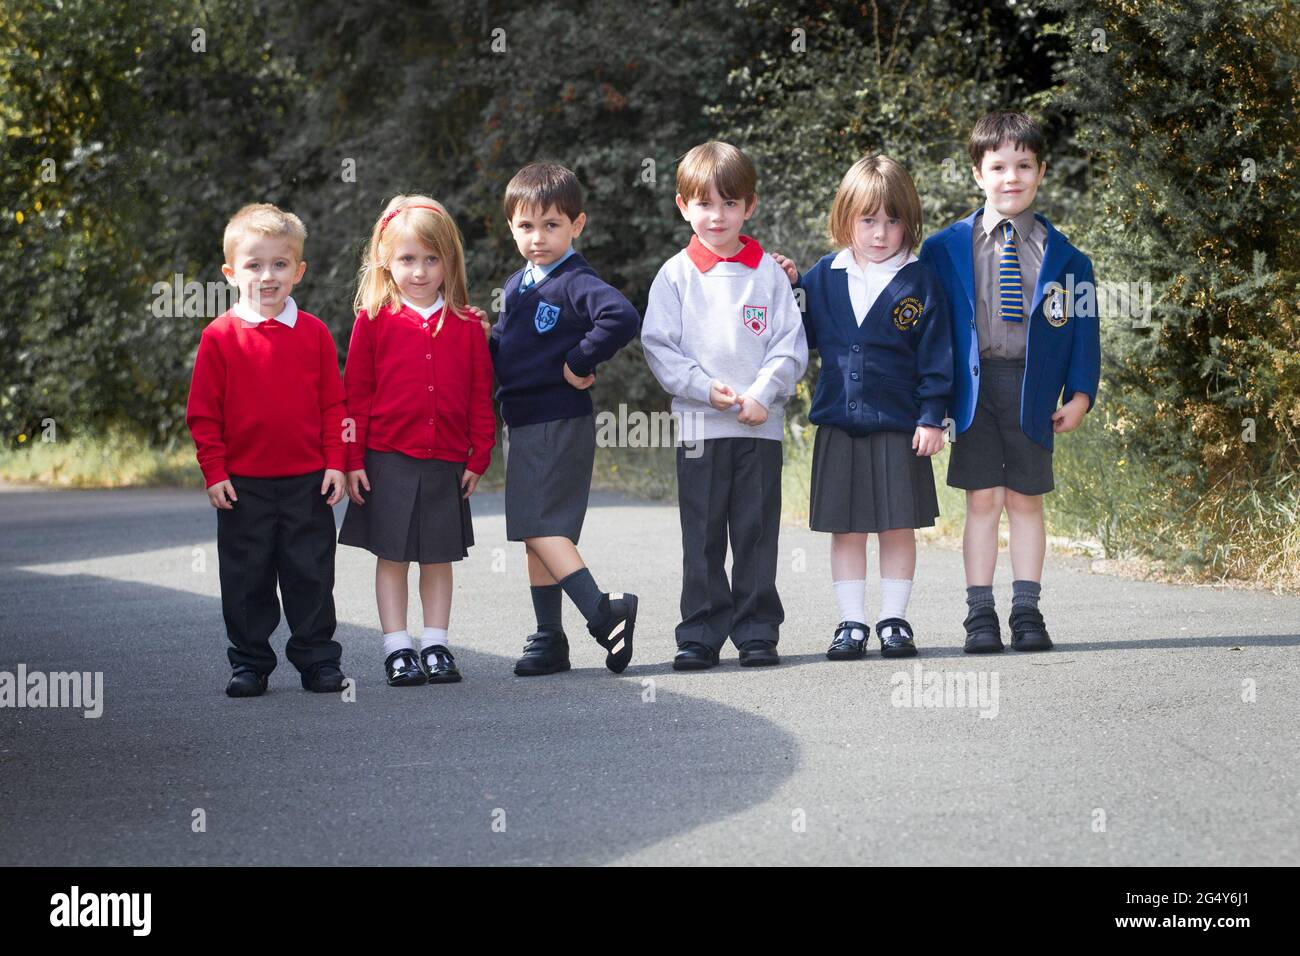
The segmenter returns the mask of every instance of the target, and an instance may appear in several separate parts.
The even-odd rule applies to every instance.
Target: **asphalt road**
[[[0,493],[0,680],[4,672],[103,672],[102,717],[67,708],[0,708],[0,864],[133,864],[1299,864],[1300,597],[1135,582],[1091,573],[1083,560],[1049,557],[1042,605],[1059,648],[1050,654],[973,658],[960,653],[964,602],[959,552],[922,547],[910,616],[923,652],[915,664],[880,659],[834,664],[822,656],[838,617],[829,590],[828,538],[793,526],[783,531],[780,586],[787,613],[780,668],[739,669],[732,648],[714,672],[676,674],[670,668],[681,566],[676,508],[596,495],[582,550],[603,588],[641,594],[634,663],[623,676],[609,675],[572,606],[565,606],[575,669],[564,675],[520,680],[510,670],[532,624],[522,547],[505,542],[500,495],[475,496],[476,549],[457,567],[451,638],[467,678],[462,685],[393,689],[384,684],[369,554],[340,547],[336,593],[345,671],[356,680],[356,701],[305,693],[283,659],[264,698],[228,700],[213,515],[201,491],[40,492]],[[942,679],[968,673],[988,694],[974,706],[929,706],[911,687]],[[1011,591],[1004,557],[996,590],[1004,618]],[[869,607],[877,606],[873,552]]]

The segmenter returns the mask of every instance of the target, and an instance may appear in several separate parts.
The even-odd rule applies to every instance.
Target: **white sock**
[[[895,579],[881,578],[881,619],[894,618],[905,618],[913,582],[909,579]]]
[[[834,581],[832,585],[839,608],[841,621],[854,621],[866,624],[865,593],[865,579]],[[860,629],[854,628],[851,635],[854,640],[861,640],[866,636]]]
[[[422,632],[420,639],[420,646],[422,650],[434,645],[448,646],[447,629],[427,627],[425,627]]]
[[[387,633],[383,634],[384,652],[386,657],[399,650],[404,648],[413,649],[413,645],[409,634],[404,630],[395,632]]]

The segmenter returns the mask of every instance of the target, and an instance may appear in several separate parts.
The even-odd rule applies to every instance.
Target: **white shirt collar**
[[[846,269],[856,274],[864,276],[874,273],[895,273],[918,258],[909,250],[903,249],[893,257],[880,263],[868,262],[865,269],[859,265],[852,249],[847,247],[838,253],[831,264],[831,268],[840,269]]]
[[[293,298],[289,295],[281,312],[272,318],[290,328],[294,328],[298,315],[298,308]],[[238,317],[252,324],[260,324],[268,319],[249,306],[241,299],[234,304],[234,311]]]
[[[403,304],[417,313],[425,320],[443,308],[444,304],[444,298],[440,292],[434,303],[428,307],[420,307],[404,297],[400,298]]]

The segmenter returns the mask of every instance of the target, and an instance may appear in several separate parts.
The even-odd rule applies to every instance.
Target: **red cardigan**
[[[306,474],[325,468],[342,469],[346,460],[343,439],[344,396],[335,344],[324,322],[300,309],[293,329],[273,319],[257,324],[246,322],[230,310],[213,320],[202,334],[195,361],[186,416],[207,488],[228,478],[230,474],[248,477],[282,477]]]
[[[463,320],[450,311],[434,337],[443,309],[426,319],[405,305],[396,310],[385,307],[372,322],[364,310],[356,317],[344,373],[348,417],[355,423],[355,432],[347,436],[347,471],[364,468],[364,450],[399,452],[415,458],[465,462],[468,470],[481,475],[488,469],[495,440],[495,419],[491,395],[493,368],[484,332],[478,320]]]

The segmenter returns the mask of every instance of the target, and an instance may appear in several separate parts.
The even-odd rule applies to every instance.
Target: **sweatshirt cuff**
[[[926,399],[921,402],[921,412],[916,424],[932,427],[942,428],[946,410],[946,401],[942,399]]]
[[[324,456],[326,470],[336,470],[343,471],[347,462],[348,456],[345,448],[340,447],[338,448],[326,448]]]
[[[467,470],[471,471],[481,476],[486,473],[490,466],[491,462],[491,449],[486,452],[481,454],[476,451],[471,456],[466,465]]]
[[[592,374],[596,363],[591,361],[582,351],[579,344],[569,351],[566,356],[566,363],[574,374],[580,378]]]
[[[224,458],[200,466],[204,479],[204,485],[205,489],[221,482],[229,480],[229,476],[226,470]]]
[[[769,410],[775,401],[780,390],[779,384],[774,377],[769,377],[760,384],[757,382],[752,384],[743,394],[748,394]]]

